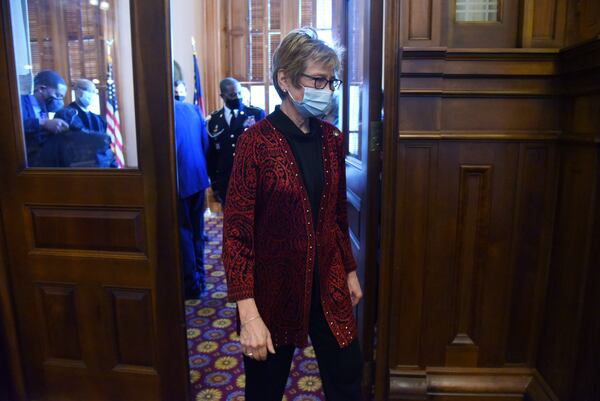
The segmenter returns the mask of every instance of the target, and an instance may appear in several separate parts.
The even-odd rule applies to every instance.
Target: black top
[[[322,141],[319,120],[315,118],[310,118],[309,123],[310,129],[310,133],[303,133],[283,111],[277,105],[275,111],[266,117],[278,130],[284,134],[291,148],[300,169],[306,191],[310,201],[314,226],[316,229],[318,218],[318,214],[323,187],[324,177],[322,157]]]

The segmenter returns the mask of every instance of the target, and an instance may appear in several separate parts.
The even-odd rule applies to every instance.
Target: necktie
[[[236,114],[234,110],[232,110],[231,113],[230,124],[229,122],[230,127],[234,127],[233,126],[236,120]]]

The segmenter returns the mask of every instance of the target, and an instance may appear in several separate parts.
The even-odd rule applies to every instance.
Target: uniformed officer
[[[226,193],[235,153],[235,148],[238,137],[251,126],[265,117],[265,112],[260,108],[244,105],[241,99],[242,93],[242,87],[236,79],[229,77],[220,81],[220,95],[224,102],[224,107],[212,114],[208,123],[210,143],[208,158],[208,170],[211,181],[211,186],[216,199],[224,205],[226,197]]]

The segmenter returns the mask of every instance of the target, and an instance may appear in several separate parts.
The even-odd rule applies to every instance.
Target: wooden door
[[[377,300],[378,240],[380,176],[381,162],[380,151],[382,91],[381,80],[383,9],[383,1],[349,0],[347,4],[347,44],[345,80],[344,115],[343,126],[347,142],[346,168],[349,230],[355,258],[358,264],[358,274],[364,293],[364,301],[359,304],[357,311],[361,344],[365,361],[365,383],[369,388],[374,355],[373,349],[376,304]]]
[[[515,47],[515,37],[533,35],[523,28],[532,25],[535,38],[552,39],[544,32],[554,32],[554,24],[566,24],[558,1],[535,4],[535,13],[518,14],[506,8],[519,6],[516,1],[439,1],[399,0],[386,2],[385,59],[385,133],[383,171],[382,234],[377,349],[376,400],[556,400],[537,371],[537,360],[551,353],[540,346],[540,334],[571,326],[563,322],[544,331],[548,275],[556,254],[551,245],[557,240],[556,190],[561,187],[558,166],[561,160],[560,149],[568,138],[586,132],[585,123],[577,122],[577,129],[568,127],[569,111],[589,108],[587,101],[576,100],[569,104],[564,60],[572,61],[578,67],[577,82],[585,86],[587,100],[593,97],[584,60],[557,49]],[[585,167],[596,163],[582,158],[576,175],[566,187],[569,192],[581,182],[587,188],[593,187]],[[567,256],[570,283],[576,283],[577,261]],[[578,210],[587,211],[588,195],[576,190]],[[570,305],[559,296],[552,297],[561,300],[560,312]],[[569,244],[582,243],[570,235]],[[587,231],[574,221],[579,233]],[[567,331],[551,338],[566,338]],[[590,48],[578,54],[592,55]],[[573,222],[573,216],[564,214],[566,220]],[[582,134],[577,143],[586,143]],[[556,359],[552,371],[561,364]],[[461,40],[458,30],[466,34]],[[582,154],[572,153],[579,160]]]
[[[4,311],[11,310],[17,327],[5,327],[9,337],[18,339],[18,348],[11,352],[12,366],[23,366],[12,373],[18,386],[24,378],[22,400],[184,400],[187,396],[187,354],[177,246],[176,179],[173,143],[169,9],[169,0],[132,0],[124,15],[129,16],[122,26],[131,28],[132,82],[120,81],[121,89],[129,84],[136,90],[130,104],[123,104],[122,110],[135,110],[135,117],[123,114],[122,118],[135,122],[138,167],[127,169],[69,169],[27,168],[26,164],[13,43],[8,0],[1,3],[0,80],[5,83],[0,93],[0,204],[6,263],[0,263],[0,276],[8,275],[10,286],[0,288],[11,293],[9,298],[1,297]],[[122,7],[126,2],[110,1],[109,7]]]

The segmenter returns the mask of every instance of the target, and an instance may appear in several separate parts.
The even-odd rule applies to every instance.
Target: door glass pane
[[[137,154],[129,5],[128,0],[10,0],[11,21],[26,159],[28,167],[113,168],[137,168]]]
[[[491,22],[498,21],[498,0],[456,0],[456,21],[461,22]]]
[[[348,154],[358,159],[361,159],[362,128],[363,111],[362,106],[362,98],[366,95],[364,81],[364,36],[365,0],[349,0],[348,5],[349,9],[348,40],[348,134]]]

